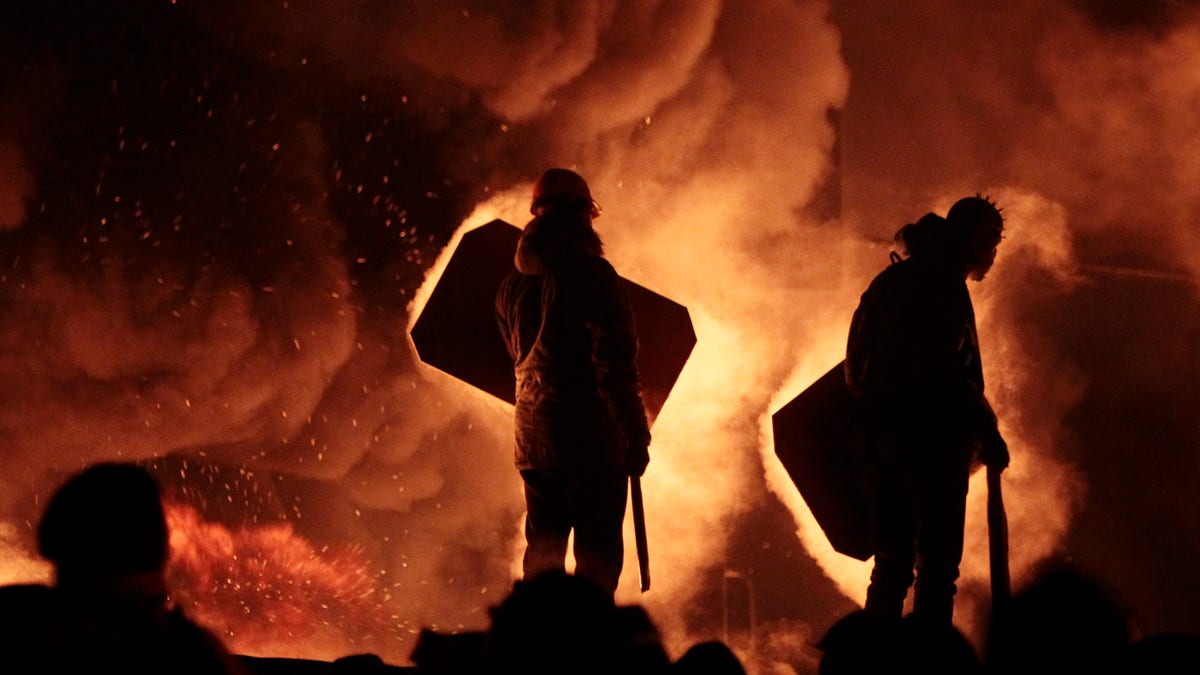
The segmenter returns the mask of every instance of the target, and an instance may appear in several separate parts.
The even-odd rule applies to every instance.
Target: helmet
[[[592,198],[587,182],[576,172],[561,168],[553,168],[544,172],[535,185],[533,191],[530,210],[536,216],[540,209],[555,204],[563,205],[574,204],[591,206],[591,217],[597,217],[600,212],[599,206]]]

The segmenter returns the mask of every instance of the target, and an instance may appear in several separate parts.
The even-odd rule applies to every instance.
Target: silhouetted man
[[[49,501],[37,531],[39,552],[55,566],[55,586],[26,585],[0,588],[0,655],[5,673],[103,672],[226,675],[248,672],[211,632],[194,623],[169,603],[164,574],[169,552],[167,527],[157,483],[149,473],[135,464],[103,463],[91,466],[65,482]]]
[[[973,308],[965,279],[982,280],[993,264],[1003,231],[1003,217],[991,200],[977,196],[958,200],[944,218],[931,213],[898,231],[895,239],[907,257],[894,256],[894,263],[880,273],[863,293],[850,328],[845,369],[858,414],[866,429],[877,470],[877,545],[865,609],[888,616],[900,617],[909,586],[914,587],[913,617],[933,623],[951,623],[962,549],[968,479],[976,457],[995,470],[1003,470],[1010,460],[1006,444],[998,431],[996,417],[986,399]]]
[[[619,276],[603,256],[603,245],[591,222],[600,212],[583,177],[565,169],[549,169],[535,185],[531,206],[533,217],[520,237],[512,269],[497,291],[496,312],[500,331],[515,366],[515,462],[525,484],[526,507],[524,574],[527,579],[545,570],[563,570],[569,535],[574,530],[575,573],[598,584],[610,594],[615,592],[623,562],[623,523],[629,476],[641,476],[648,462],[649,431],[636,363],[637,339],[632,314]]]

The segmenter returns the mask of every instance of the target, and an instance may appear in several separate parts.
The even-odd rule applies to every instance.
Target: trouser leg
[[[623,523],[627,499],[628,477],[617,470],[607,468],[581,475],[575,491],[576,511],[574,552],[577,576],[592,580],[611,594],[616,591],[623,563]]]
[[[918,507],[920,526],[916,538],[917,554],[913,612],[914,616],[929,623],[952,624],[953,606],[963,549],[966,501],[969,477],[969,463],[952,461],[943,465],[941,471],[930,471],[931,482],[923,487]]]
[[[907,468],[895,460],[879,464],[877,480],[877,544],[873,567],[867,592],[866,609],[880,615],[899,618],[902,614],[904,601],[914,578],[916,514],[914,508],[911,479]]]
[[[557,471],[550,469],[527,469],[520,472],[525,485],[526,513],[525,529],[526,547],[523,559],[523,577],[529,579],[541,572],[552,570],[563,571],[572,519],[572,510],[567,483]]]

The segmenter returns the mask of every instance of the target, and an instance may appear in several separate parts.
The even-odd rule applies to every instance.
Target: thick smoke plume
[[[88,3],[13,3],[5,11],[0,111],[0,447],[0,576],[15,580],[49,577],[29,538],[41,504],[62,475],[96,459],[141,459],[158,471],[176,510],[178,597],[245,653],[270,654],[293,639],[299,652],[320,659],[367,647],[403,664],[420,629],[481,630],[514,579],[522,506],[506,409],[416,361],[404,331],[456,233],[497,216],[522,225],[530,181],[550,165],[579,169],[605,210],[596,224],[618,271],[689,307],[699,341],[657,423],[645,485],[655,585],[639,596],[631,551],[618,601],[645,603],[676,654],[699,638],[720,637],[720,579],[756,582],[761,637],[736,645],[756,669],[812,669],[811,639],[862,597],[865,568],[831,552],[772,454],[769,415],[839,360],[857,295],[884,264],[895,229],[968,193],[989,192],[1006,210],[1008,230],[994,274],[973,288],[990,392],[1015,455],[1006,482],[1016,582],[1042,557],[1062,552],[1099,569],[1125,591],[1144,626],[1195,628],[1195,578],[1179,569],[1199,515],[1190,491],[1200,436],[1188,411],[1197,405],[1195,175],[1195,52],[1200,22],[1187,4],[1163,3],[1136,17],[1104,10],[1109,3],[910,3],[901,8],[861,2],[393,2],[176,3],[141,0],[111,11]],[[959,622],[974,633],[987,602],[981,485],[973,485]],[[289,579],[256,573],[280,564],[321,577],[320,594],[279,598]],[[1153,531],[1185,551],[1147,550],[1126,531]],[[796,572],[779,588],[767,559],[782,547]],[[1170,488],[1152,499],[1122,478],[1133,470]],[[219,588],[199,581],[218,571],[247,578]],[[306,611],[323,624],[319,635],[298,635]],[[218,559],[236,549],[243,560],[232,573]]]
[[[844,219],[869,237],[886,238],[894,228],[897,207],[914,217],[939,201],[941,192],[960,195],[1007,185],[1040,201],[1024,231],[1037,250],[1024,250],[1015,227],[1002,245],[997,272],[977,288],[985,363],[1008,430],[1022,440],[1011,474],[1010,516],[1051,521],[1014,532],[1014,546],[1052,552],[1086,566],[1123,593],[1138,630],[1194,629],[1199,617],[1172,598],[1195,592],[1195,577],[1179,567],[1191,552],[1158,550],[1146,541],[1185,541],[1200,515],[1185,481],[1194,479],[1200,429],[1181,415],[1199,402],[1196,384],[1196,200],[1191,187],[1197,126],[1188,110],[1196,94],[1195,43],[1200,20],[1194,3],[1144,3],[1132,12],[1120,3],[1093,2],[960,4],[933,1],[877,12],[860,2],[837,3],[835,11],[853,84],[841,119]],[[1044,499],[1023,492],[1034,486]],[[1036,508],[1050,501],[1059,509]]]

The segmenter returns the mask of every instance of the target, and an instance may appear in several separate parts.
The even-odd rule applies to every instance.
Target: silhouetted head
[[[635,674],[664,673],[671,665],[671,659],[662,641],[658,628],[644,607],[637,604],[616,606],[614,613],[614,626],[611,651],[611,672],[618,672]]]
[[[740,659],[726,643],[715,640],[698,643],[689,648],[684,654],[671,665],[670,675],[746,675],[746,671]]]
[[[618,636],[616,607],[610,594],[592,581],[560,571],[550,571],[516,583],[512,591],[500,605],[491,610],[491,625],[488,632],[487,659],[489,672],[510,673],[607,673],[612,660],[619,650],[614,643]]]
[[[904,254],[929,259],[936,259],[961,270],[966,275],[977,280],[983,279],[994,262],[997,248],[1003,237],[1003,218],[998,207],[988,198],[981,196],[962,198],[952,206],[944,218],[930,212],[916,222],[903,227],[895,234],[895,241]]]
[[[533,215],[540,215],[544,212],[556,209],[576,210],[587,214],[590,219],[600,216],[600,207],[593,199],[588,185],[584,178],[574,171],[562,168],[553,168],[544,172],[535,185],[533,191],[530,210]]]
[[[947,212],[946,220],[952,229],[962,233],[965,238],[964,247],[968,275],[977,280],[982,280],[995,261],[997,247],[1003,237],[1004,221],[999,208],[988,198],[979,195],[960,199]]]
[[[133,463],[102,463],[91,466],[67,480],[52,497],[38,526],[38,545],[40,554],[55,565],[59,586],[81,582],[96,583],[148,572],[162,572],[169,555],[168,533],[158,484],[148,472]]]
[[[954,203],[947,212],[946,219],[952,223],[966,229],[989,233],[999,236],[1003,229],[1003,217],[1000,210],[990,198],[979,195],[963,198]]]
[[[566,169],[550,169],[544,173],[535,186],[530,211],[536,215],[526,226],[520,238],[514,258],[515,267],[524,274],[539,274],[572,266],[579,257],[588,255],[603,256],[603,243],[592,225],[592,219],[599,214],[599,206],[591,199],[590,191],[584,179],[574,172]]]
[[[1139,639],[1129,646],[1117,672],[1121,675],[1165,675],[1172,673],[1197,672],[1193,670],[1200,664],[1200,634],[1177,631],[1170,631],[1147,635]]]
[[[843,616],[825,633],[818,644],[822,654],[818,667],[819,675],[857,675],[861,673],[877,673],[900,672],[895,670],[903,642],[903,623],[899,617],[886,616],[864,609],[860,609]]]
[[[1019,673],[1033,675],[1070,672],[1090,673],[1112,668],[1125,652],[1130,640],[1130,629],[1127,614],[1115,594],[1095,577],[1069,562],[1054,560],[1042,563],[1029,582],[1015,593],[1007,607],[990,628],[987,649],[988,670],[998,673]]]
[[[930,622],[910,615],[902,619],[902,658],[908,667],[901,672],[926,673],[943,673],[959,675],[971,675],[983,672],[983,666],[972,644],[960,630],[950,623]]]

